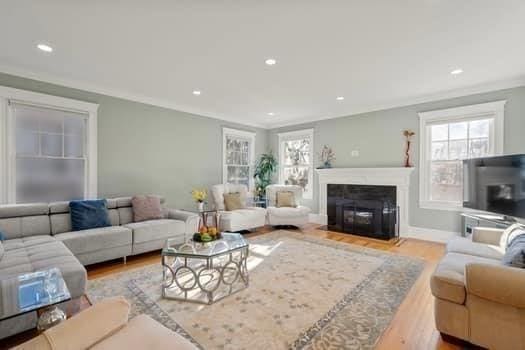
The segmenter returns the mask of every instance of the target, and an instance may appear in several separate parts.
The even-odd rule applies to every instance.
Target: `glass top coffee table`
[[[177,247],[171,245],[171,240],[167,241],[166,246],[162,251],[162,261],[163,273],[162,294],[163,298],[178,300],[189,301],[206,304],[211,304],[232,294],[248,287],[249,281],[247,262],[249,251],[249,244],[239,233],[222,233],[222,238],[215,241],[203,243],[191,241]]]
[[[33,311],[39,311],[40,314],[38,324],[39,329],[43,330],[65,319],[65,314],[54,306],[60,303],[71,300],[71,295],[63,278],[61,272],[57,267],[45,270],[26,273],[0,280],[1,299],[0,302],[0,321]]]

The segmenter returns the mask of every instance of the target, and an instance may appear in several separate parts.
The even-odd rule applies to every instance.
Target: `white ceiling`
[[[115,1],[91,0],[0,0],[0,71],[213,117],[257,126],[272,127],[353,114],[361,112],[525,84],[525,0],[340,0],[236,0],[165,0],[129,0]],[[46,42],[54,48],[54,53],[46,54],[36,49],[36,43]],[[277,58],[278,63],[271,68],[263,63],[267,57]],[[465,71],[455,77],[448,72],[459,67]],[[196,89],[203,91],[199,97],[191,93]],[[345,96],[344,101],[336,101],[336,96]]]

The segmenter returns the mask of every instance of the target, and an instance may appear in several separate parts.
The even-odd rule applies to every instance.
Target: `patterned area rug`
[[[310,237],[290,231],[276,231],[249,239],[250,255],[248,262],[250,277],[249,287],[212,305],[203,305],[161,298],[160,284],[162,279],[161,265],[154,265],[90,281],[88,287],[88,295],[93,302],[109,296],[124,295],[132,305],[132,315],[146,313],[167,327],[189,339],[203,349],[372,349],[421,271],[424,263],[419,260],[320,238]]]

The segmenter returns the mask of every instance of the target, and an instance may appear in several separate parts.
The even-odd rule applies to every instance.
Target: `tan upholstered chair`
[[[220,222],[219,224],[220,230],[233,232],[237,231],[248,230],[264,226],[266,223],[266,209],[250,206],[248,198],[248,188],[244,185],[226,184],[212,185],[211,192],[211,205],[220,212]],[[227,211],[224,202],[224,193],[240,193],[242,208],[237,210]]]
[[[62,323],[45,331],[35,338],[15,348],[19,350],[59,350],[82,349],[104,350],[115,349],[146,349],[151,350],[162,349],[193,350],[198,349],[192,343],[145,315],[140,315],[128,321],[130,305],[123,297],[117,297],[104,300],[83,311]]]
[[[501,261],[506,249],[499,244],[504,230],[485,228],[475,228],[471,239],[459,237],[452,239],[447,245],[447,252],[436,268],[431,278],[431,290],[435,300],[435,320],[437,329],[442,333],[456,337],[477,345],[491,349],[525,349],[525,269],[503,265]]]
[[[268,223],[273,226],[286,225],[300,227],[308,223],[309,219],[310,208],[301,205],[303,191],[302,187],[295,185],[270,185],[266,187],[266,193],[268,204],[267,211]],[[278,192],[282,191],[292,192],[294,196],[296,207],[277,207],[276,198]]]

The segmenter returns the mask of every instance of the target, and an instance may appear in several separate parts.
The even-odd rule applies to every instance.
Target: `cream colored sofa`
[[[267,213],[268,224],[274,226],[287,225],[300,227],[308,223],[309,220],[310,208],[300,205],[301,203],[303,191],[302,187],[295,185],[270,185],[266,187],[266,194],[268,202]],[[278,191],[288,191],[293,193],[294,195],[296,207],[277,207],[276,196]]]
[[[442,333],[465,340],[473,344],[492,349],[525,349],[525,269],[503,265],[501,261],[505,251],[504,229],[474,228],[472,239],[457,237],[448,242],[445,255],[436,268],[431,278],[431,290],[435,300],[435,320],[437,329]]]
[[[237,231],[248,230],[264,226],[266,223],[266,209],[262,208],[249,206],[248,199],[248,188],[244,185],[222,184],[212,186],[211,193],[212,207],[218,210],[220,220],[219,224],[220,230],[233,232]],[[226,211],[224,200],[224,193],[239,193],[243,207],[242,209],[230,211]]]
[[[31,340],[15,348],[19,350],[61,350],[84,349],[102,350],[117,349],[144,349],[153,350],[162,349],[193,350],[198,348],[189,341],[158,323],[146,315],[140,315],[128,321],[130,305],[123,297],[117,297],[104,300],[83,311],[62,323],[45,331]]]

